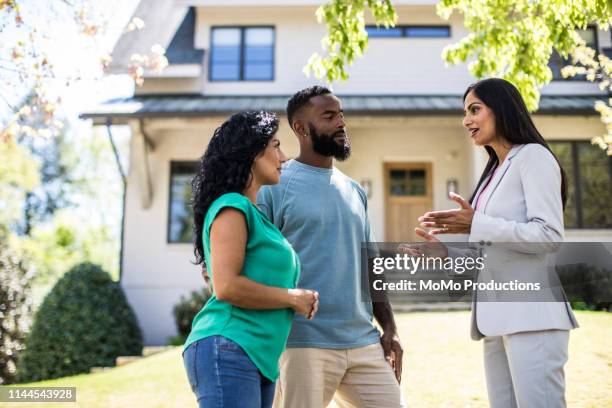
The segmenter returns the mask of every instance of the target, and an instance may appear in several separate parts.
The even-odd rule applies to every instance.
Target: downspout
[[[122,204],[121,217],[120,240],[119,269],[119,282],[121,282],[123,271],[124,236],[124,232],[125,226],[124,227],[126,204],[126,193],[127,181],[124,169],[122,167],[118,150],[114,141],[111,129],[112,121],[112,117],[106,117],[106,124],[107,134],[113,151],[118,172],[122,181]]]

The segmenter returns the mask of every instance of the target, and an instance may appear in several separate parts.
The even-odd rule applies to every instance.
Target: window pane
[[[600,148],[587,142],[577,142],[580,171],[580,182],[582,202],[583,223],[583,227],[588,228],[612,228],[612,211],[610,211],[610,204],[612,201],[612,159]]]
[[[561,74],[561,69],[570,62],[561,57],[555,49],[551,54],[548,65],[551,70],[553,75],[553,79],[565,79]]]
[[[169,236],[168,238],[169,242],[183,242],[187,243],[192,242],[193,230],[193,213],[190,205],[191,195],[191,182],[197,163],[171,163],[171,180],[170,197]]]
[[[389,28],[372,26],[367,26],[366,31],[369,37],[374,38],[393,38],[402,37],[402,28],[392,27]]]
[[[595,47],[596,43],[596,29],[594,28],[589,28],[585,30],[577,30],[577,31],[581,38],[585,41],[587,46],[593,48]]]
[[[405,37],[426,38],[446,38],[450,37],[450,27],[446,26],[441,26],[437,27],[405,27]]]
[[[415,196],[419,196],[426,195],[426,171],[421,169],[417,170],[410,170],[409,175],[409,184],[408,195]]]
[[[239,63],[240,55],[240,47],[220,46],[214,48],[212,53],[213,63]]]
[[[245,57],[244,80],[273,80],[273,47],[267,46],[250,46],[245,49]]]
[[[211,67],[211,80],[240,80],[240,66],[237,64],[212,64]]]
[[[407,182],[406,184],[407,175],[405,170],[390,170],[390,195],[395,196],[402,196],[406,195],[407,191]]]
[[[239,46],[241,39],[240,28],[214,28],[212,32],[212,46]]]
[[[273,79],[274,46],[274,33],[272,28],[247,28],[245,31],[245,43],[244,80],[269,80]]]
[[[586,80],[586,75],[577,75],[573,77],[569,78],[564,78],[561,74],[561,69],[565,66],[571,64],[571,59],[565,59],[559,55],[557,51],[554,49],[549,60],[549,67],[552,71],[553,75],[553,79],[564,80],[576,80],[581,81]],[[591,27],[585,30],[577,30],[578,33],[586,43],[587,47],[595,48],[596,44],[596,36],[597,32],[596,29]]]
[[[245,64],[244,77],[247,80],[271,80],[273,77],[273,68],[272,64],[263,63],[265,64]]]
[[[578,228],[577,216],[577,212],[575,192],[574,167],[572,156],[572,142],[551,142],[550,145],[551,149],[557,157],[566,174],[568,186],[567,194],[568,198],[564,212],[564,222],[565,228]]]
[[[395,196],[422,196],[427,194],[426,187],[426,170],[422,169],[413,169],[409,170],[390,170],[390,195]]]
[[[237,28],[215,28],[212,32],[212,42],[210,71],[210,80],[240,80],[240,53],[241,31]]]
[[[274,34],[272,28],[246,28],[245,31],[245,42],[248,47],[252,45],[257,46],[269,46],[273,45],[274,41]]]
[[[245,49],[245,63],[263,62],[270,63],[273,61],[273,47],[269,46],[247,46]]]

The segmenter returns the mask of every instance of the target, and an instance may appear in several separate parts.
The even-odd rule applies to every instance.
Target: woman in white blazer
[[[566,200],[567,184],[565,174],[548,145],[536,128],[517,89],[509,82],[494,77],[472,84],[464,94],[464,115],[463,123],[475,145],[484,147],[490,157],[469,203],[456,194],[450,197],[462,206],[457,210],[428,212],[419,218],[422,227],[433,228],[429,233],[418,228],[416,234],[442,248],[434,234],[469,234],[469,240],[491,255],[492,265],[481,271],[478,281],[511,277],[520,281],[535,278],[548,286],[546,260],[547,254],[558,249],[564,237],[563,210]],[[477,292],[472,308],[472,339],[484,339],[485,368],[490,406],[496,408],[518,407],[523,408],[565,407],[564,365],[568,357],[569,330],[579,327],[568,303],[563,301],[535,302],[520,302],[514,301],[496,302],[479,300]],[[553,295],[550,291],[541,295],[552,301]]]

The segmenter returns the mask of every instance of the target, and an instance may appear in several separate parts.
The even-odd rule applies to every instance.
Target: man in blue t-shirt
[[[287,114],[290,125],[299,140],[300,152],[299,157],[284,164],[280,184],[261,188],[257,203],[297,251],[301,262],[300,286],[317,290],[320,295],[319,311],[315,319],[308,320],[296,315],[280,364],[280,373],[274,407],[307,408],[327,406],[333,397],[339,406],[376,407],[403,407],[399,384],[402,364],[402,349],[390,305],[386,302],[371,302],[361,297],[361,244],[375,241],[368,221],[366,196],[360,185],[333,166],[333,160],[347,160],[351,150],[340,100],[325,87],[313,86],[296,93],[288,102]],[[373,324],[374,316],[383,330],[382,336]]]

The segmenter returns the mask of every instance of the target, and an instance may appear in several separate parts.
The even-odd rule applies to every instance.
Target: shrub
[[[26,262],[8,243],[7,233],[0,230],[0,385],[14,382],[16,378],[16,364],[19,353],[24,349],[26,336],[31,324],[31,317],[33,312],[31,284],[34,274]]]
[[[142,351],[142,335],[135,316],[129,305],[119,284],[111,279],[110,275],[97,266],[90,263],[83,263],[74,267],[61,278],[45,298],[35,316],[34,324],[26,342],[26,349],[18,363],[18,380],[23,381],[37,381],[88,372],[93,366],[113,366],[117,357],[125,355],[139,355]]]
[[[178,332],[178,336],[171,338],[169,342],[174,345],[178,345],[183,344],[190,332],[192,323],[195,316],[199,312],[210,297],[210,290],[206,287],[198,291],[192,291],[188,297],[182,296],[177,304],[173,307],[173,312]]]
[[[557,271],[559,278],[562,283],[567,295],[568,300],[575,310],[612,310],[612,272],[588,265],[580,263],[580,264],[569,265],[562,267],[557,267]]]

